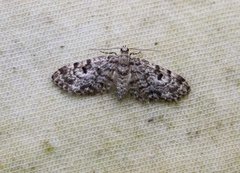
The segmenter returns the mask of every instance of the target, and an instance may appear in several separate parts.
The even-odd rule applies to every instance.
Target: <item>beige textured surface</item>
[[[157,172],[240,172],[240,166],[240,9],[240,0],[201,0],[197,1],[189,0],[170,1],[162,0],[95,1],[85,0],[0,0],[0,7],[0,118],[0,172],[87,172],[91,173],[120,172]],[[120,103],[113,93],[90,97],[76,97],[61,91],[52,84],[50,77],[55,70],[65,64],[97,56],[99,52],[89,51],[88,48],[96,48],[121,46],[125,44],[131,47],[156,49],[162,52],[143,52],[144,58],[155,63],[168,68],[184,76],[189,82],[192,88],[190,95],[176,104],[158,103],[142,104],[128,97]]]

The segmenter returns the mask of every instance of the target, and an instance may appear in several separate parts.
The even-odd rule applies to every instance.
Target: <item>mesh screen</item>
[[[1,0],[0,5],[0,104],[0,172],[82,172],[87,173],[126,172],[238,172],[240,168],[240,51],[240,4],[239,0],[223,1],[202,0],[198,1],[130,0],[126,1],[48,0],[41,1],[33,0]],[[129,97],[119,102],[116,98],[115,93],[109,93],[101,95],[80,97],[72,95],[60,90],[52,84],[51,77],[54,71],[66,64],[101,55],[99,51],[90,51],[89,48],[99,48],[120,47],[125,44],[131,47],[160,50],[160,52],[143,51],[143,58],[154,63],[170,69],[186,78],[190,85],[192,90],[190,94],[177,103],[142,103]]]

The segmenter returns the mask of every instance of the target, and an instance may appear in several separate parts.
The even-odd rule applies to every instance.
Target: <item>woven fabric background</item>
[[[49,172],[114,173],[143,172],[153,172],[157,173],[168,172],[240,172],[240,167],[240,0],[178,0],[174,1],[158,0],[123,0],[119,1],[105,0],[101,1],[79,0],[0,0],[0,143],[0,172]],[[190,94],[177,103],[141,103],[129,97],[120,102],[113,93],[94,96],[78,97],[62,91],[52,84],[51,77],[54,71],[66,64],[102,55],[99,51],[90,51],[89,48],[101,48],[120,47],[124,45],[137,48],[157,49],[161,52],[144,51],[142,57],[154,63],[170,69],[186,78],[192,89]]]

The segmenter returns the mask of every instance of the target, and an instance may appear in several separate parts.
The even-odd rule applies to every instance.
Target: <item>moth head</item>
[[[125,44],[123,47],[122,45],[122,49],[121,47],[120,51],[123,55],[124,52],[124,54],[128,54],[129,52],[129,50]]]

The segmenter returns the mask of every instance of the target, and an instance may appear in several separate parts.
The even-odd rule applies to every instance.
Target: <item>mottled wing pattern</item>
[[[142,60],[138,58],[132,58],[130,59],[131,69],[131,75],[132,73],[131,79],[129,85],[129,90],[131,95],[135,96],[136,99],[143,100],[157,100],[162,99],[170,101],[177,100],[183,96],[188,94],[190,90],[190,88],[188,84],[183,77],[167,69],[163,68],[158,65],[151,64],[147,61],[143,59]]]
[[[116,65],[118,60],[116,56],[100,56],[95,58],[80,62],[77,62],[71,65],[64,66],[55,72],[52,76],[53,82],[61,88],[70,92],[77,93],[82,95],[87,94],[92,94],[101,93],[110,89],[113,85],[113,76]]]

